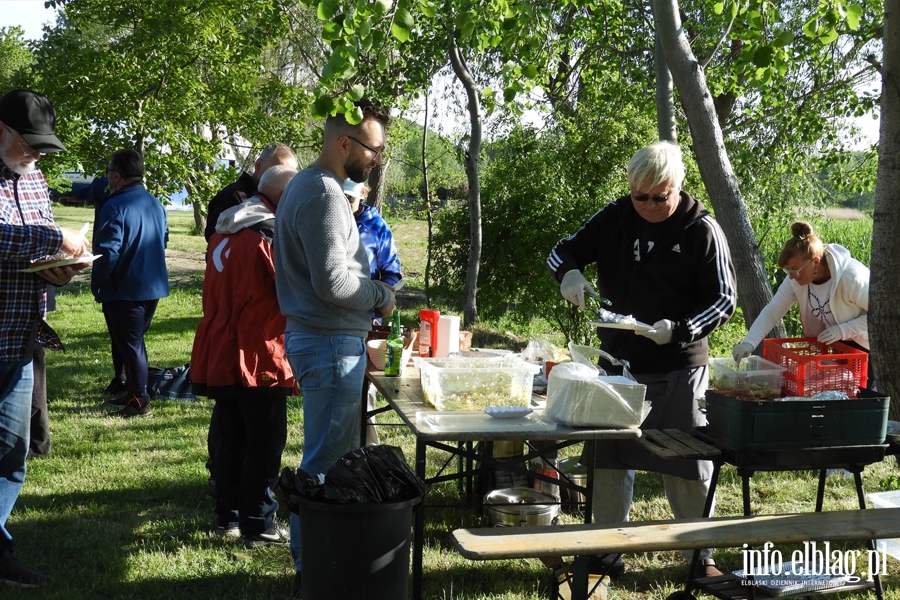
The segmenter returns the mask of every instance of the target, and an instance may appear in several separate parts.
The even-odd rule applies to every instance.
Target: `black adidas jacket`
[[[612,303],[607,309],[620,314],[632,315],[638,320],[651,325],[664,318],[676,323],[671,344],[660,345],[629,330],[597,328],[603,350],[620,359],[628,360],[634,373],[660,373],[708,364],[707,336],[731,317],[736,305],[736,285],[730,254],[723,232],[707,210],[687,193],[681,192],[681,202],[675,213],[662,223],[651,224],[642,219],[634,209],[630,196],[626,195],[607,205],[588,219],[576,233],[559,241],[550,254],[547,263],[551,273],[558,282],[571,269],[583,270],[586,265],[596,262],[599,274],[598,292]]]

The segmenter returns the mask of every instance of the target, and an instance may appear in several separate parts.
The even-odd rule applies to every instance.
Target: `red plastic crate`
[[[782,394],[788,396],[809,397],[821,392],[835,390],[847,393],[851,398],[855,398],[859,387],[866,387],[867,377],[868,354],[839,341],[829,345],[819,342],[814,338],[770,338],[763,341],[763,358],[785,367],[782,382]]]

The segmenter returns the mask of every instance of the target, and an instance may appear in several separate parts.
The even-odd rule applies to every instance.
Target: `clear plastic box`
[[[884,492],[868,493],[866,498],[877,508],[895,508],[900,507],[900,490],[893,490]],[[883,552],[900,561],[900,538],[894,538],[892,539],[880,539],[876,540],[876,547],[879,552]]]
[[[541,368],[514,357],[488,360],[473,358],[450,357],[446,358],[424,358],[413,356],[414,363],[420,372],[421,386],[425,400],[439,411],[480,411],[489,406],[529,406],[532,395],[533,377]]]
[[[732,358],[710,358],[710,388],[721,391],[738,390],[746,390],[752,392],[757,398],[775,398],[781,396],[782,384],[782,377],[786,368],[757,356],[751,356],[744,359],[738,365]]]

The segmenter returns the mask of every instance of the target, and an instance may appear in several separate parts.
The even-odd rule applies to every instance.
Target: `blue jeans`
[[[312,475],[323,474],[345,454],[360,446],[361,390],[366,368],[365,342],[362,338],[344,335],[326,336],[287,332],[285,336],[285,351],[302,394],[304,423],[304,439],[303,456],[300,467]],[[292,513],[290,545],[296,568],[300,572],[300,529],[298,516]]]
[[[24,483],[26,471],[26,458],[28,451],[31,414],[31,402],[33,386],[33,373],[31,357],[24,361],[0,361],[0,551],[12,549],[14,540],[5,527]]]

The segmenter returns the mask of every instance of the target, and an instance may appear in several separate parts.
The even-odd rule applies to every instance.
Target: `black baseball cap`
[[[0,99],[0,121],[20,134],[29,145],[38,152],[47,153],[66,151],[65,147],[55,135],[56,121],[56,114],[52,103],[43,95],[28,89],[19,88],[9,92]]]

